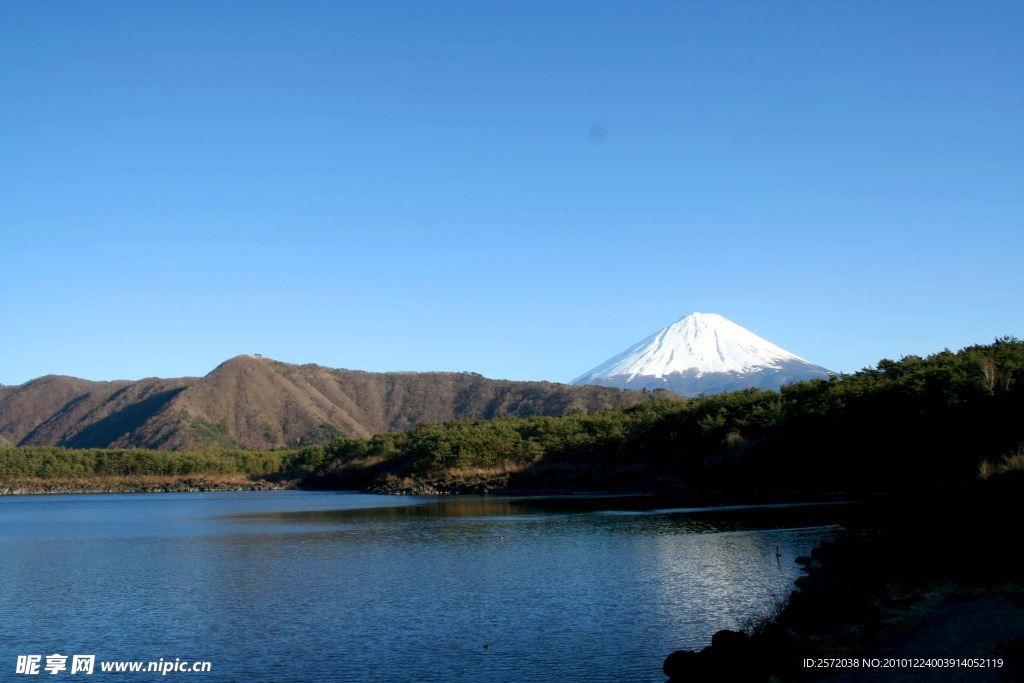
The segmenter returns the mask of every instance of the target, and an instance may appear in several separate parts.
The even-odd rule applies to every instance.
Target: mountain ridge
[[[366,438],[380,432],[401,431],[420,424],[495,417],[502,415],[562,414],[575,409],[590,411],[648,400],[648,394],[599,387],[489,379],[473,373],[378,373],[330,368],[313,364],[295,365],[261,357],[242,355],[224,361],[204,377],[150,378],[139,380],[94,381],[59,375],[47,375],[16,386],[0,388],[0,445],[141,448],[188,450],[212,446],[260,449],[325,442],[342,435]]]

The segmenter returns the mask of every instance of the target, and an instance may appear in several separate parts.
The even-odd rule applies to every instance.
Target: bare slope
[[[71,377],[50,375],[10,388],[0,396],[0,436],[11,443],[29,445],[64,445],[70,447],[106,446],[123,435],[134,431],[195,378],[165,379],[151,378],[135,381],[94,382]]]
[[[144,447],[178,451],[216,445],[263,449],[286,445],[326,442],[342,434],[363,437],[387,431],[399,431],[424,423],[486,418],[502,415],[560,414],[576,409],[590,411],[645,400],[646,394],[602,387],[491,380],[472,373],[369,373],[310,365],[298,366],[250,356],[239,356],[226,361],[203,378],[149,379],[137,381],[95,382],[68,377],[48,376],[0,392],[0,441],[21,445],[62,445],[70,447]]]

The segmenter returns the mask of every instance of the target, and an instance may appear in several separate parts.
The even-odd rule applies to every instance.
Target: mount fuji
[[[570,382],[574,385],[598,385],[632,389],[667,389],[684,396],[718,393],[752,387],[775,390],[786,384],[817,378],[827,378],[832,372],[803,359],[760,337],[720,315],[695,312],[641,341]]]

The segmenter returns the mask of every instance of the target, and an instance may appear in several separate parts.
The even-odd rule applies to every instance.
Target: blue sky
[[[1024,335],[1021,265],[1024,254],[1024,4],[1017,2],[516,2],[13,2],[0,4],[0,287],[6,306],[0,322],[0,384],[18,384],[50,372],[101,380],[205,374],[231,355],[257,352],[283,361],[370,370],[467,370],[498,378],[567,381],[693,310],[718,313],[813,362],[847,373],[892,358]]]

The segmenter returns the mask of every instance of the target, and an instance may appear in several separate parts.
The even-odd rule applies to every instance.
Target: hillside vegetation
[[[226,361],[203,378],[151,379],[136,381],[96,382],[61,376],[47,376],[16,387],[0,387],[0,445],[55,446],[70,448],[140,448],[183,451],[211,448],[269,449],[330,442],[342,435],[366,438],[381,432],[403,431],[424,423],[490,418],[497,416],[558,415],[575,409],[591,411],[647,400],[647,393],[588,386],[576,387],[554,383],[493,380],[471,373],[371,373],[307,365],[299,366],[251,356],[240,356]]]
[[[749,389],[682,401],[653,401],[592,413],[427,425],[399,434],[379,435],[369,440],[345,439],[305,451],[294,460],[294,474],[312,485],[371,485],[385,481],[399,489],[424,481],[441,490],[493,486],[512,489],[563,488],[578,490],[687,489],[750,491],[870,491],[947,485],[976,477],[983,462],[1014,454],[1024,441],[1024,382],[1024,342],[1005,337],[990,345],[973,346],[954,353],[946,350],[925,358],[909,356],[849,375],[788,385],[778,392]]]
[[[59,448],[0,448],[0,478],[77,476],[123,470],[132,474],[187,473],[240,473],[297,481],[309,487],[410,491],[669,490],[755,492],[863,492],[945,487],[976,479],[980,473],[1012,470],[1024,441],[1024,343],[1009,337],[953,353],[947,350],[924,358],[909,356],[849,375],[788,385],[778,392],[752,389],[686,400],[648,400],[595,412],[572,411],[560,416],[502,417],[423,424],[403,432],[378,434],[370,438],[340,437],[329,443],[260,453],[223,449],[178,454],[136,450],[78,451]]]

